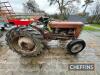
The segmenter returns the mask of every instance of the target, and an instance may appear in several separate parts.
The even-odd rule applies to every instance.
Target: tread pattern
[[[19,54],[22,56],[36,56],[41,53],[43,49],[43,45],[40,39],[38,39],[34,33],[33,34],[34,30],[29,30],[29,28],[27,27],[17,27],[19,28],[14,28],[7,32],[9,33],[6,34],[6,38],[7,44],[8,45],[10,49]],[[18,45],[18,38],[20,38],[21,37],[28,37],[32,39],[34,41],[36,49],[35,47],[35,51],[26,52],[21,50],[20,49]]]

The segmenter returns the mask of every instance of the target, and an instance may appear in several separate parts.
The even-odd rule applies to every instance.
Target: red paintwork
[[[16,27],[21,26],[27,26],[33,22],[33,21],[36,22],[37,22],[40,17],[35,17],[31,20],[29,19],[25,20],[27,19],[11,19],[7,21],[10,23],[14,23],[14,25],[18,26]]]
[[[8,20],[9,24],[11,22],[18,26],[19,25],[20,26],[24,26],[22,25],[27,26],[31,23],[33,22],[29,20],[27,21],[23,21],[18,19],[14,19],[12,20]]]

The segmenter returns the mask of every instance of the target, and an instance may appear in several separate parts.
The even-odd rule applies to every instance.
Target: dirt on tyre
[[[69,53],[72,54],[77,54],[83,50],[85,48],[86,44],[84,40],[80,39],[74,39],[76,40],[71,40],[73,41],[69,42],[66,48]]]
[[[6,38],[7,44],[8,45],[10,49],[19,54],[22,56],[36,56],[42,52],[43,48],[43,43],[42,45],[41,40],[35,37],[33,31],[31,30],[30,32],[27,27],[17,27],[19,28],[14,28],[7,32],[9,33],[6,34]]]

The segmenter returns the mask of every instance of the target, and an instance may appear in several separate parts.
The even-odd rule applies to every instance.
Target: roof
[[[86,23],[87,21],[87,17],[86,16],[84,17],[76,15],[70,15],[68,19],[68,21],[81,22]]]

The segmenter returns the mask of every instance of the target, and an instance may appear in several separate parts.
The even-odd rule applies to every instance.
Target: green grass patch
[[[100,28],[100,24],[93,24],[91,25],[99,28]]]
[[[89,26],[85,26],[84,25],[83,30],[88,30],[92,31],[97,30],[93,27]]]

